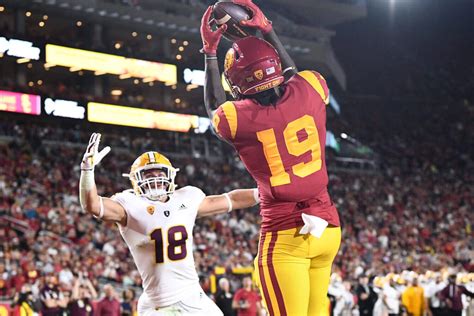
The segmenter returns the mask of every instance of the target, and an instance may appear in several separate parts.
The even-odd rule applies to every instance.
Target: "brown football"
[[[224,24],[227,24],[227,29],[224,35],[225,38],[232,42],[242,38],[256,34],[255,29],[241,26],[240,23],[243,20],[247,20],[251,18],[251,12],[244,7],[241,6],[229,1],[218,1],[213,7],[213,16],[215,24],[219,27]]]

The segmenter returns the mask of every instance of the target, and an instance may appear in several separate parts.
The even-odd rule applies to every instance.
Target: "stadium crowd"
[[[334,265],[330,294],[334,315],[350,315],[356,311],[361,315],[382,315],[402,313],[404,309],[415,315],[421,315],[429,308],[434,316],[442,308],[453,308],[448,275],[458,273],[458,281],[472,292],[474,269],[473,209],[474,203],[474,122],[472,69],[452,58],[439,69],[419,56],[401,56],[397,53],[392,61],[384,62],[391,69],[381,74],[377,61],[360,82],[374,90],[356,86],[355,90],[380,97],[348,97],[343,101],[346,132],[361,140],[380,155],[380,169],[375,173],[331,172],[329,189],[342,219],[343,241]],[[119,303],[123,314],[133,313],[135,292],[139,294],[141,281],[126,247],[115,227],[103,224],[81,211],[77,197],[80,160],[91,131],[50,125],[17,123],[0,117],[0,297],[21,304],[26,301],[32,308],[41,309],[39,302],[49,302],[46,308],[69,309],[72,315],[83,315],[103,292],[107,307],[116,310]],[[254,183],[239,164],[230,158],[217,162],[191,157],[192,147],[185,140],[193,136],[181,134],[179,144],[170,134],[156,133],[140,136],[109,127],[103,133],[103,143],[112,146],[112,152],[97,169],[96,179],[100,193],[109,196],[130,186],[120,175],[128,170],[135,157],[148,149],[171,153],[172,162],[180,169],[177,182],[181,186],[189,184],[202,188],[207,194],[220,193],[236,188],[253,187]],[[233,268],[251,266],[257,249],[259,215],[257,208],[197,221],[194,235],[196,267],[206,291],[211,292],[210,275],[219,267],[224,267],[230,284],[224,300],[240,287],[240,278],[229,272]],[[70,88],[57,96],[85,95],[78,88]],[[27,91],[51,93],[50,86]],[[2,82],[2,87],[15,90],[14,82]],[[392,77],[409,76],[392,84]],[[372,80],[375,70],[380,80]]]
[[[472,144],[473,126],[468,123],[474,118],[471,108],[463,104],[455,104],[448,107],[418,107],[417,112],[424,120],[411,113],[409,105],[399,108],[404,124],[388,124],[384,115],[391,115],[366,105],[367,110],[347,114],[359,122],[365,122],[361,127],[354,125],[355,131],[383,156],[382,170],[374,174],[331,173],[329,189],[342,217],[343,229],[343,242],[334,266],[334,272],[347,282],[355,282],[361,275],[380,276],[410,270],[420,273],[430,270],[439,271],[448,267],[454,272],[473,271],[472,214],[474,192],[473,179]],[[0,151],[0,205],[2,242],[0,256],[1,283],[0,294],[7,299],[26,291],[41,296],[44,281],[54,279],[66,293],[72,295],[74,283],[79,279],[88,280],[98,289],[98,282],[120,284],[121,288],[140,287],[140,280],[127,249],[116,228],[102,224],[83,213],[77,202],[79,163],[89,132],[76,130],[56,129],[46,125],[29,125],[2,121],[0,132],[4,136]],[[259,215],[255,210],[243,210],[213,218],[198,220],[194,233],[196,266],[206,290],[210,290],[208,277],[219,265],[227,269],[250,266],[257,251]],[[109,141],[115,149],[97,170],[99,193],[111,195],[128,187],[128,182],[119,175],[127,171],[135,156],[148,149],[180,150],[163,147],[170,140],[128,137],[113,131],[103,137],[104,145]],[[181,169],[177,181],[182,186],[188,184],[200,187],[208,194],[217,193],[240,187],[254,187],[253,182],[242,169],[231,163],[209,163],[201,159],[174,158],[173,163]],[[238,285],[237,278],[229,275],[233,291]]]

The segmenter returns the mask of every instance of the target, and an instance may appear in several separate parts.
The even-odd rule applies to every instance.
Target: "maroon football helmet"
[[[231,89],[232,94],[236,99],[240,99],[244,96],[248,96],[271,89],[281,84],[284,80],[282,73],[282,68],[279,56],[276,50],[271,44],[266,41],[253,36],[250,36],[236,41],[228,51],[225,58],[224,69],[224,75]]]

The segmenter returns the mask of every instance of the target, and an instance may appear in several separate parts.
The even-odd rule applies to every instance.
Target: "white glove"
[[[98,165],[103,158],[110,152],[111,148],[108,146],[102,149],[100,152],[98,151],[101,137],[101,133],[93,133],[91,137],[85,153],[82,160],[81,165],[81,171],[93,171],[96,165]]]

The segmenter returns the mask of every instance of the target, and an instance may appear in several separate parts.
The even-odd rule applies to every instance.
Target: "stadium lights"
[[[119,80],[120,79],[122,80],[131,78],[131,74],[127,73],[126,74],[122,74],[119,76]]]
[[[348,138],[348,135],[345,133],[341,133],[341,138],[346,139]]]
[[[41,21],[38,23],[39,27],[44,27],[45,26],[45,22],[43,21]]]
[[[133,33],[132,31],[132,36],[135,37],[139,36],[138,35],[138,33],[134,31]]]
[[[30,59],[26,58],[19,58],[17,61],[18,64],[21,64],[26,63],[30,61]]]
[[[0,6],[0,12],[4,12],[5,11],[5,7],[4,6]]]
[[[180,104],[181,103],[181,99],[180,98],[176,98],[175,101],[176,104]]]
[[[181,52],[185,51],[184,50],[184,47],[182,46],[181,46],[177,49]]]
[[[173,85],[171,86],[172,90],[176,90],[177,89],[177,85]]]
[[[182,57],[179,53],[177,56],[176,54],[176,59],[179,60],[183,59],[182,58]]]
[[[43,81],[42,80],[38,80],[37,83],[38,85],[42,85],[43,83]]]
[[[77,67],[72,67],[68,70],[71,72],[77,72],[81,70],[83,68]]]
[[[171,43],[174,44],[176,44],[177,41],[174,37],[172,40],[171,38]]]
[[[43,20],[46,20],[44,21],[48,20],[49,16],[48,18],[48,15],[43,15]]]
[[[135,85],[138,85],[139,84],[139,80],[137,79],[135,79],[134,82]]]
[[[81,27],[82,25],[82,21],[77,21],[76,24],[77,27]]]
[[[32,63],[28,63],[27,67],[30,69],[33,67]]]
[[[183,44],[184,46],[188,46],[189,42],[188,41],[184,41]]]
[[[154,86],[154,82],[149,82],[149,86],[151,87]]]
[[[150,34],[148,34],[147,37],[148,40],[151,40],[152,39],[152,35]]]
[[[120,96],[122,95],[122,91],[123,90],[115,89],[111,91],[111,95],[116,96]]]
[[[27,11],[25,14],[26,17],[29,17],[33,14],[29,11]]]
[[[34,86],[34,82],[30,81],[28,84],[29,87],[33,87]]]
[[[117,44],[116,42],[114,46],[115,48],[116,49],[120,49],[121,47],[121,45],[118,41]]]

